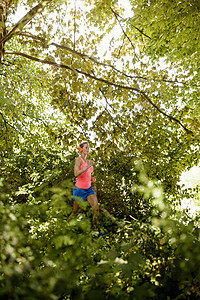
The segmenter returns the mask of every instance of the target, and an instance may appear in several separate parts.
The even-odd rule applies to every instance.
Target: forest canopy
[[[1,78],[0,101],[0,162],[1,166],[0,181],[1,249],[0,274],[0,295],[8,299],[93,299],[94,295],[99,299],[200,299],[199,280],[199,219],[180,209],[182,199],[193,199],[199,195],[198,185],[194,190],[184,189],[180,183],[181,173],[199,164],[200,114],[199,87],[199,70],[200,42],[199,38],[200,6],[196,0],[181,1],[111,0],[102,1],[74,0],[37,1],[29,0],[18,1],[0,0],[0,72]],[[105,238],[96,239],[91,220],[91,211],[88,206],[83,206],[80,214],[68,223],[67,219],[72,209],[72,191],[75,180],[73,172],[74,160],[78,155],[77,144],[86,139],[90,144],[90,157],[94,159],[97,178],[95,188],[100,205],[100,230],[105,234]]]

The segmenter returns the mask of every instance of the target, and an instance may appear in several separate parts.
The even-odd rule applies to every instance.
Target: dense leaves
[[[152,215],[151,222],[143,223],[136,219],[128,221],[124,219],[117,226],[113,223],[112,227],[109,226],[110,221],[107,216],[101,216],[102,226],[107,234],[105,238],[97,238],[96,234],[91,229],[90,217],[83,214],[67,223],[65,214],[70,212],[70,208],[66,201],[70,197],[69,188],[69,183],[65,182],[51,188],[41,188],[37,190],[37,195],[31,196],[26,204],[17,204],[7,205],[11,201],[6,186],[1,183],[1,216],[2,220],[1,227],[1,266],[2,270],[1,283],[1,294],[11,299],[19,299],[23,297],[30,299],[34,299],[38,297],[57,299],[62,295],[63,299],[91,299],[95,293],[99,299],[137,299],[142,297],[149,299],[184,298],[198,299],[200,294],[199,287],[199,229],[195,220],[188,220],[183,213],[182,218],[169,208],[162,199],[162,191],[158,188],[153,187],[142,174],[140,185],[153,199],[153,203],[158,207]],[[13,287],[15,291],[13,296]]]

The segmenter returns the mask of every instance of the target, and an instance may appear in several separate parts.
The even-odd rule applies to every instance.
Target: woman
[[[94,163],[92,160],[87,160],[87,156],[89,153],[89,143],[87,142],[82,142],[79,146],[80,155],[75,161],[74,170],[74,174],[77,179],[75,186],[73,190],[73,211],[71,215],[72,217],[72,215],[77,213],[79,209],[78,200],[79,202],[81,197],[84,201],[88,201],[94,211],[93,218],[93,222],[97,223],[97,219],[99,211],[98,201],[95,193],[91,184],[91,182],[95,183],[96,179],[96,175],[95,177],[91,177],[91,173],[93,172],[94,168],[93,169]]]

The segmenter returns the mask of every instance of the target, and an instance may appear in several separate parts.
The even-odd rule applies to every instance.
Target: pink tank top
[[[79,176],[78,176],[75,186],[79,187],[83,189],[87,189],[91,187],[91,173],[92,173],[94,169],[92,165],[91,167],[84,172],[84,173]],[[83,163],[81,164],[80,169],[81,170],[87,166],[88,164],[81,158],[83,157],[80,157]]]

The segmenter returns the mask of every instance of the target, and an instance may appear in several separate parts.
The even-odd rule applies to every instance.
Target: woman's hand
[[[89,160],[88,162],[88,166],[93,166],[94,165],[94,161],[93,160]]]
[[[92,177],[91,178],[91,182],[95,183],[96,181],[96,176]]]

